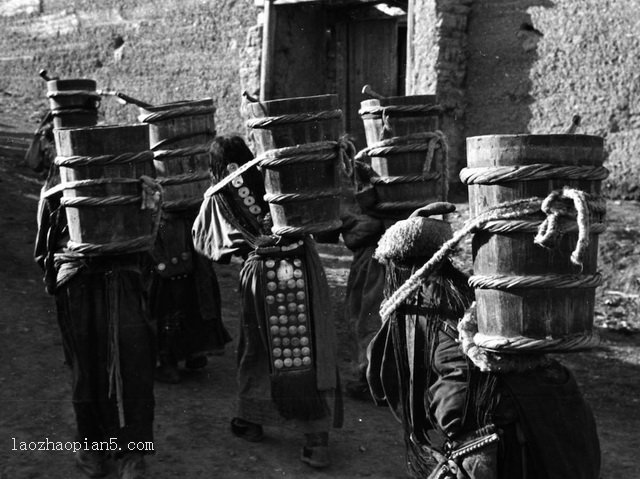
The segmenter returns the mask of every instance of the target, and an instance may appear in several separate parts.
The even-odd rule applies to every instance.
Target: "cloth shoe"
[[[185,360],[185,368],[193,370],[202,369],[208,364],[208,360],[205,354],[199,354],[201,355],[191,356]]]
[[[108,472],[106,465],[106,457],[104,453],[100,451],[91,451],[79,450],[75,456],[75,462],[78,469],[79,469],[90,478],[97,478],[106,476]]]
[[[169,354],[162,354],[161,352],[159,359],[159,364],[156,368],[154,378],[159,382],[171,384],[177,384],[181,380],[177,362],[173,356]]]
[[[121,458],[119,466],[119,479],[145,479],[146,465],[144,459],[144,455],[139,453],[126,453]]]
[[[301,451],[301,461],[314,468],[320,469],[328,467],[331,463],[328,445],[328,432],[305,434],[306,442]]]
[[[264,437],[262,425],[247,421],[241,418],[236,417],[231,420],[230,426],[232,433],[236,436],[250,442],[260,442]]]

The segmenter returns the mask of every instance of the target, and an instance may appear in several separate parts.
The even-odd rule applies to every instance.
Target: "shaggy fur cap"
[[[455,210],[455,206],[449,203],[436,203],[415,211],[408,219],[397,222],[388,229],[379,241],[375,254],[376,259],[383,264],[394,263],[398,265],[412,266],[424,263],[431,258],[446,241],[452,238],[453,233],[450,225],[446,221],[425,217],[432,215],[449,213]]]

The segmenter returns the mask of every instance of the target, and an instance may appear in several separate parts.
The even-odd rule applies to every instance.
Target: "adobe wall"
[[[41,15],[35,11],[9,16],[11,12],[3,11],[0,17],[0,57],[0,90],[3,106],[35,119],[37,111],[46,110],[45,83],[36,75],[41,67],[62,78],[86,77],[95,79],[101,89],[119,89],[131,96],[156,104],[175,101],[213,97],[218,109],[216,115],[217,128],[220,133],[243,132],[240,111],[241,89],[239,79],[240,64],[248,28],[255,24],[257,11],[251,0],[166,0],[159,2],[148,0],[103,0],[99,2],[88,0],[43,0]],[[113,99],[104,99],[102,103],[108,122],[135,121],[136,108],[119,106]],[[123,48],[115,50],[113,39],[118,34],[124,39]]]

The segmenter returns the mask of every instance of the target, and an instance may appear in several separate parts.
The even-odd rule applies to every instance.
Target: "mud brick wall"
[[[0,91],[0,99],[4,108],[20,111],[33,123],[38,114],[46,109],[45,84],[36,74],[42,67],[61,78],[84,77],[96,79],[99,89],[118,89],[132,96],[155,104],[208,97],[213,97],[217,107],[216,119],[218,132],[225,133],[243,130],[240,113],[241,89],[238,79],[247,30],[255,23],[257,10],[250,0],[167,0],[160,2],[149,0],[43,0],[41,13],[34,9],[13,12],[3,9],[0,14]],[[108,98],[102,101],[103,119],[109,123],[136,121],[137,109],[130,106],[123,106]],[[119,36],[125,42],[119,49]]]
[[[459,183],[457,173],[465,164],[465,89],[467,73],[467,19],[470,12],[472,0],[415,0],[413,14],[409,28],[413,33],[408,40],[411,44],[408,62],[412,65],[407,78],[407,94],[437,94],[440,105],[444,106],[444,111],[441,128],[446,135],[450,146],[450,178],[453,183]]]
[[[466,135],[517,133],[559,133],[566,130],[574,113],[582,116],[582,126],[577,132],[605,136],[608,156],[605,164],[611,171],[611,176],[605,182],[605,191],[609,197],[640,199],[640,38],[637,33],[640,16],[637,0],[528,0],[518,1],[474,0],[469,20],[468,37],[469,52],[467,82]]]

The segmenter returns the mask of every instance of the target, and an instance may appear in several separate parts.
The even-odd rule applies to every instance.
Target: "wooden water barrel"
[[[376,210],[402,216],[408,214],[417,208],[431,202],[447,200],[443,191],[443,182],[447,181],[442,163],[447,159],[442,157],[442,150],[437,150],[429,170],[425,171],[426,150],[404,151],[397,147],[396,151],[382,152],[370,157],[370,164],[379,177],[373,180],[377,201]],[[422,135],[439,130],[441,109],[436,103],[436,95],[416,95],[365,100],[361,102],[360,114],[362,118],[368,147],[384,146],[384,143],[392,143],[397,146],[420,143],[426,144],[430,139],[421,140],[415,135]]]
[[[164,196],[163,209],[168,210],[177,210],[194,208],[200,205],[204,193],[211,184],[209,169],[209,144],[216,134],[214,114],[216,110],[210,97],[202,100],[174,102],[140,109],[140,120],[148,125],[150,147],[155,153],[155,164],[158,181],[164,188]]]
[[[96,81],[88,79],[62,79],[47,81],[47,94],[54,120],[54,128],[79,127],[96,125],[98,120],[98,108],[100,101],[100,96],[96,91]]]
[[[600,206],[592,205],[589,210],[590,226],[587,237],[589,241],[580,266],[573,263],[571,257],[578,241],[576,219],[561,220],[561,228],[568,231],[547,249],[534,243],[539,224],[547,217],[542,211],[509,221],[498,221],[487,225],[473,236],[474,275],[469,283],[476,288],[478,328],[480,344],[491,349],[521,353],[526,347],[541,348],[545,352],[574,350],[593,345],[593,325],[595,290],[600,281],[597,269],[598,233],[603,231],[604,205],[600,199]],[[597,136],[577,135],[497,135],[467,138],[467,166],[460,174],[462,181],[468,185],[471,218],[476,218],[488,209],[506,203],[533,198],[546,198],[552,191],[568,187],[583,191],[596,198],[600,195],[601,182],[609,173],[603,166],[603,139]],[[571,212],[574,207],[570,199],[561,201]]]
[[[315,234],[336,230],[342,225],[339,218],[340,196],[340,148],[337,142],[343,134],[343,121],[337,95],[320,95],[251,103],[246,106],[250,135],[257,156],[266,155],[261,167],[264,176],[266,195],[273,223],[272,233],[285,236],[300,236],[306,234]]]
[[[61,184],[70,237],[70,249],[90,254],[119,254],[150,250],[155,239],[155,215],[151,209],[141,209],[142,201],[139,177],[143,175],[154,177],[153,154],[148,148],[148,129],[146,125],[131,125],[127,126],[98,126],[82,128],[54,129],[58,151],[56,162],[60,169]]]

